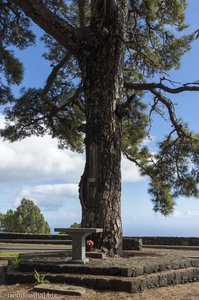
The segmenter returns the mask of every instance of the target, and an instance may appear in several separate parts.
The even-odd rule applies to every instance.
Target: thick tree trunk
[[[85,169],[80,182],[80,199],[82,206],[82,226],[87,227],[101,227],[105,230],[99,242],[115,253],[119,253],[122,248],[122,233],[120,199],[121,189],[121,172],[120,168],[121,154],[121,120],[117,113],[117,107],[121,102],[122,97],[123,75],[122,71],[125,45],[128,9],[128,0],[91,0],[91,22],[90,26],[79,30],[48,10],[41,0],[12,0],[10,1],[18,6],[35,22],[44,30],[58,41],[62,45],[72,53],[79,62],[81,70],[84,87],[86,120],[87,126],[85,141],[86,147],[86,162]]]
[[[126,26],[127,5],[126,1],[109,1],[113,6],[107,4],[106,11],[106,21],[98,26],[98,10],[102,8],[97,5],[93,6],[93,23],[91,35],[92,41],[84,52],[84,59],[80,61],[81,68],[84,80],[84,84],[86,119],[87,124],[85,141],[86,149],[86,162],[85,169],[80,182],[80,199],[82,206],[82,227],[102,227],[104,230],[103,234],[97,240],[98,246],[102,245],[109,249],[112,253],[120,253],[122,249],[122,232],[120,199],[121,195],[121,170],[120,166],[121,162],[121,119],[117,114],[117,107],[121,102],[122,97],[123,77],[122,71],[123,67],[125,30]],[[99,1],[94,1],[95,5]]]

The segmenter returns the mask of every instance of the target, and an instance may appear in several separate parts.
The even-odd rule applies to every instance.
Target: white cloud
[[[144,177],[139,174],[139,171],[137,167],[134,163],[131,162],[127,159],[123,157],[122,160],[121,168],[122,170],[122,181],[128,182],[132,182],[139,181],[145,179]]]
[[[74,212],[65,210],[64,211],[58,210],[60,211],[48,211],[46,214],[44,211],[44,216],[46,220],[47,220],[49,224],[53,224],[53,226],[54,228],[59,227],[69,227],[72,223],[76,222],[80,223],[81,221],[81,215],[78,211]]]
[[[47,215],[49,219],[49,220],[53,221],[57,221],[62,222],[66,220],[67,219],[77,219],[79,217],[78,213],[71,212],[67,211],[62,211],[64,210],[58,212],[60,213],[55,212],[57,211],[51,211],[47,213]]]
[[[177,219],[183,219],[185,217],[185,213],[178,210],[174,210],[174,212],[170,215],[165,216],[163,215],[159,212],[154,212],[153,215],[155,219],[159,219],[163,220],[174,219],[172,218]]]
[[[193,218],[197,217],[198,219],[199,215],[199,211],[194,211],[188,210],[190,211],[186,211],[188,212],[186,213],[188,217],[195,217]]]
[[[57,210],[65,205],[69,198],[71,202],[71,198],[76,199],[78,202],[78,185],[76,184],[48,184],[44,185],[37,185],[32,187],[28,187],[28,186],[22,188],[18,194],[16,199],[15,204],[17,207],[20,203],[22,198],[27,198],[33,200],[36,204],[37,205],[45,210]]]
[[[184,217],[184,213],[178,210],[175,210],[171,216],[171,217],[178,218],[183,218]]]
[[[79,182],[81,176],[83,172],[85,161],[84,155],[73,152],[67,149],[62,150],[57,148],[57,140],[46,135],[43,137],[39,137],[33,136],[17,142],[11,143],[3,140],[0,144],[0,183],[23,181],[51,179],[49,180],[59,179],[67,181]],[[123,157],[122,162],[122,180],[130,182],[137,181],[144,179],[140,175],[138,169],[134,164]],[[0,126],[2,129],[4,122],[4,118],[0,113]]]
[[[192,211],[190,210],[186,211],[182,211],[184,212],[177,210],[175,210],[173,214],[172,213],[171,217],[179,219],[187,220],[191,218],[198,218],[199,216],[199,211]]]
[[[122,180],[125,182],[135,182],[143,180],[147,179],[146,178],[146,176],[141,176],[139,170],[139,169],[136,165],[136,164],[130,161],[126,158],[123,155],[122,157],[122,161],[121,165],[122,173]],[[142,146],[153,146],[154,148],[154,141],[157,139],[153,136],[149,137],[151,138],[145,138],[142,144]],[[155,153],[151,151],[152,154]]]
[[[60,178],[66,180],[79,180],[84,168],[84,156],[73,152],[67,149],[61,150],[57,148],[57,141],[46,135],[43,137],[31,137],[15,143],[1,142],[0,147],[0,182],[8,182],[21,180],[40,179],[51,179]]]
[[[166,217],[160,214],[161,213],[156,213],[157,218],[166,220],[167,218],[172,219],[187,221],[191,219],[198,218],[199,216],[199,211],[193,211],[189,210],[187,211],[183,211],[175,210],[172,215],[166,216]]]
[[[52,230],[53,233],[54,229],[54,228],[69,227],[75,222],[80,223],[81,221],[81,212],[76,210],[75,212],[71,211],[66,210],[68,209],[62,210],[64,209],[57,211],[49,211],[45,213],[45,212],[43,213],[45,218],[50,226]],[[56,231],[55,233],[57,233]]]

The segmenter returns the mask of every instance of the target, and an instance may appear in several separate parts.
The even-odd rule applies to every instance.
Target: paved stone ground
[[[163,265],[169,261],[178,262],[179,259],[183,257],[190,257],[199,258],[199,251],[184,250],[162,249],[145,249],[142,251],[124,251],[124,257],[120,257],[108,258],[106,260],[102,260],[90,259],[89,265],[96,267],[105,267],[109,266],[114,267],[131,268],[135,268],[139,269],[140,266],[155,265],[157,261]],[[195,299],[199,299],[199,293],[197,293],[198,283],[185,284],[187,285],[181,287],[185,290],[184,295],[180,294],[179,298],[176,292],[177,290],[179,294],[179,290],[178,286],[165,288],[155,289],[155,291],[142,292],[135,296],[120,292],[98,292],[88,288],[86,294],[83,298],[87,296],[88,297],[84,299],[101,299],[105,300],[116,299],[166,299]],[[50,261],[55,263],[67,261],[69,258],[66,254],[62,252],[59,256],[51,255],[42,255],[34,257],[37,261]],[[9,287],[4,286],[5,291],[8,290],[11,292],[14,285]],[[175,297],[170,297],[169,289],[173,289],[173,294]],[[166,292],[167,296],[162,297],[161,290]],[[192,295],[191,290],[194,286],[194,292]],[[31,255],[27,255],[27,257],[31,258]]]
[[[141,251],[124,251],[123,256],[121,257],[108,257],[105,259],[89,259],[89,263],[88,263],[83,266],[87,266],[97,268],[97,267],[104,268],[110,267],[127,268],[134,268],[142,266],[150,265],[154,264],[158,262],[162,264],[166,263],[170,261],[176,262],[183,257],[185,258],[188,257],[199,258],[199,251],[195,250],[185,250],[163,249],[144,249]],[[39,256],[38,253],[34,254],[28,254],[22,255],[22,259],[30,261],[37,263],[42,262],[48,263],[48,262],[56,264],[62,263],[68,263],[70,259],[70,252],[62,251],[63,252],[45,254],[47,253],[41,253]]]

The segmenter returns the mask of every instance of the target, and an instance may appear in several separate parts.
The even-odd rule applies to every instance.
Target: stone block
[[[109,288],[109,283],[107,279],[100,278],[96,278],[95,288],[98,290],[108,290]]]
[[[91,272],[92,268],[89,266],[82,266],[79,268],[75,268],[77,269],[76,272],[78,274],[91,274]]]
[[[60,285],[56,284],[39,284],[34,287],[34,291],[41,293],[42,293],[59,294],[68,295],[81,296],[84,292],[85,294],[85,289],[81,287],[69,285],[63,285],[65,284]]]
[[[180,271],[179,271],[175,273],[175,277],[174,278],[175,284],[180,284],[182,280],[181,273]]]
[[[194,281],[198,281],[199,279],[199,269],[194,269],[193,271],[193,275]]]
[[[195,276],[194,275],[194,270],[190,269],[187,270],[188,276],[188,280],[189,282],[193,281]]]
[[[6,276],[7,266],[3,265],[0,265],[0,284],[4,284],[6,280]]]
[[[140,291],[141,289],[140,285],[141,287],[141,280],[135,279],[136,280],[132,280],[131,283],[131,288],[130,292],[132,293],[136,293]]]
[[[146,280],[146,284],[148,289],[154,288],[154,287],[158,286],[159,283],[158,278],[157,276],[149,276],[151,277],[147,277]]]
[[[66,281],[66,279],[64,275],[55,276],[57,275],[55,274],[49,274],[45,276],[45,280],[46,278],[49,282],[58,283],[65,283]]]
[[[168,273],[167,275],[167,279],[168,285],[171,285],[175,283],[175,282],[174,278],[175,280],[175,275],[172,271],[172,273]]]
[[[132,269],[128,268],[121,268],[120,273],[121,276],[127,277],[131,277],[132,275]]]
[[[140,282],[140,290],[142,291],[147,290],[148,286],[147,288],[147,283],[146,279],[142,279]]]
[[[144,267],[140,266],[141,267],[136,267],[135,270],[135,274],[136,276],[140,276],[144,274]]]
[[[167,286],[167,281],[168,283],[167,279],[167,276],[165,275],[160,275],[159,280],[159,286],[162,287]]]
[[[110,290],[115,291],[120,291],[122,290],[123,282],[122,280],[118,279],[111,279],[110,281],[109,279],[109,284]]]
[[[151,285],[152,283],[153,287],[157,287],[159,284],[159,276],[150,276],[149,279],[150,277],[150,281],[149,281]]]
[[[105,259],[106,257],[106,253],[102,252],[98,252],[92,251],[94,252],[86,252],[86,257],[90,258],[101,259]]]
[[[185,268],[190,268],[191,267],[191,263],[190,259],[188,259],[184,261],[184,264]]]
[[[179,266],[181,269],[185,268],[185,260],[184,262],[183,260],[179,262]]]
[[[69,277],[68,275],[67,279],[65,276],[65,282],[70,285],[74,285],[72,284],[76,285],[80,285],[81,287],[82,283],[82,278],[80,277],[71,277],[73,276]]]
[[[154,269],[152,265],[148,265],[144,266],[144,274],[149,274],[153,273],[153,272]]]
[[[81,285],[86,286],[90,288],[91,288],[95,287],[96,283],[96,279],[94,278],[89,278],[85,277],[81,279]]]
[[[159,268],[160,271],[163,272],[161,271],[166,271],[167,269],[167,264],[163,263],[160,263]]]
[[[95,275],[104,275],[104,268],[102,267],[93,267],[92,270],[92,274]]]
[[[192,259],[191,261],[191,265],[194,267],[199,267],[199,259]]]
[[[107,275],[116,276],[118,275],[119,277],[120,273],[120,267],[109,267],[107,270]]]
[[[172,262],[172,269],[176,270],[179,269],[179,262]]]
[[[154,273],[158,272],[160,267],[159,264],[155,264],[151,267],[153,267],[153,273]]]
[[[131,277],[132,276],[133,277],[137,276],[136,273],[136,268],[132,268],[131,272],[132,271]]]
[[[122,284],[122,291],[130,293],[132,293],[132,282],[130,281],[123,281]]]
[[[123,238],[123,249],[126,250],[142,250],[142,239],[130,238]]]
[[[189,279],[188,272],[185,270],[181,272],[182,280],[182,282],[188,282],[188,277]]]

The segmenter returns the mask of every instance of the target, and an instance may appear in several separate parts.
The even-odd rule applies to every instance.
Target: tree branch
[[[79,19],[80,27],[81,29],[85,27],[85,7],[86,1],[84,0],[78,0],[79,17]]]
[[[183,84],[182,83],[180,87],[175,88],[171,88],[167,86],[162,83],[163,80],[167,80],[166,78],[162,78],[159,83],[137,83],[125,82],[123,86],[127,89],[132,89],[137,91],[140,90],[145,90],[149,91],[153,94],[155,95],[156,99],[166,106],[166,107],[168,111],[171,122],[174,128],[172,132],[176,131],[179,137],[180,136],[185,136],[186,138],[193,139],[192,135],[186,131],[185,127],[183,125],[177,118],[174,111],[174,106],[171,100],[170,100],[164,96],[161,92],[157,91],[157,89],[162,90],[171,94],[175,94],[188,91],[199,91],[199,81],[191,82]],[[155,110],[157,105],[157,100],[152,107],[150,114]],[[174,82],[168,81],[173,84]]]
[[[116,113],[120,118],[124,117],[127,113],[128,112],[128,108],[134,99],[135,99],[136,95],[137,94],[133,94],[133,95],[127,97],[127,98],[126,102],[125,102],[121,104],[117,105],[116,109]]]
[[[162,95],[161,93],[154,89],[155,90],[151,90],[151,91],[156,97],[159,101],[165,105],[168,111],[170,118],[171,121],[178,135],[178,136],[182,136],[182,135],[188,138],[191,138],[191,135],[188,133],[187,132],[177,118],[174,111],[174,107],[172,101],[171,101]]]
[[[43,90],[42,96],[47,95],[48,92],[57,76],[58,71],[68,62],[71,57],[71,54],[69,53],[67,53],[59,63],[55,66],[53,68],[49,76],[48,77],[46,84]]]
[[[81,93],[83,90],[82,85],[81,87],[81,83],[79,87],[75,92],[74,95],[73,95],[68,99],[67,99],[66,103],[65,103],[61,106],[59,107],[59,111],[63,110],[65,108],[71,104],[74,104],[79,107],[79,109],[83,112],[85,112],[85,109],[83,105],[79,100],[79,97]]]
[[[84,112],[84,108],[82,104],[79,100],[78,98],[82,90],[81,84],[74,94],[74,95],[69,98],[64,104],[59,107],[55,106],[50,100],[49,102],[47,95],[53,83],[57,76],[58,71],[70,60],[71,56],[70,52],[69,54],[68,52],[59,63],[55,66],[53,68],[47,80],[43,90],[41,94],[41,98],[45,101],[55,114],[61,111],[62,111],[68,106],[73,103],[78,106],[81,111]]]
[[[47,33],[53,37],[68,50],[75,55],[77,52],[79,43],[81,39],[80,38],[79,29],[76,28],[70,25],[69,23],[50,11],[40,0],[10,0],[17,6],[24,11],[25,14],[29,17]]]
[[[177,88],[171,88],[165,85],[160,82],[161,83],[136,83],[126,82],[124,83],[124,87],[128,89],[141,90],[147,90],[151,91],[158,88],[166,92],[170,93],[175,94],[187,91],[199,91],[199,83],[197,80],[196,82],[184,84],[181,86]]]
[[[55,105],[49,100],[47,95],[53,83],[56,78],[58,71],[69,61],[71,57],[71,53],[67,53],[57,65],[53,67],[53,68],[47,80],[43,90],[41,94],[41,97],[46,104],[48,105],[52,112],[52,114],[58,121],[61,126],[64,133],[66,132],[65,128],[65,124],[63,119],[64,118],[60,117],[59,112],[63,111],[66,107],[72,103],[76,104],[79,108],[81,111],[85,111],[83,106],[80,102],[78,98],[78,97],[82,90],[81,86],[77,89],[73,96],[70,97],[64,104],[59,107]],[[51,127],[53,127],[53,124],[51,124]]]

